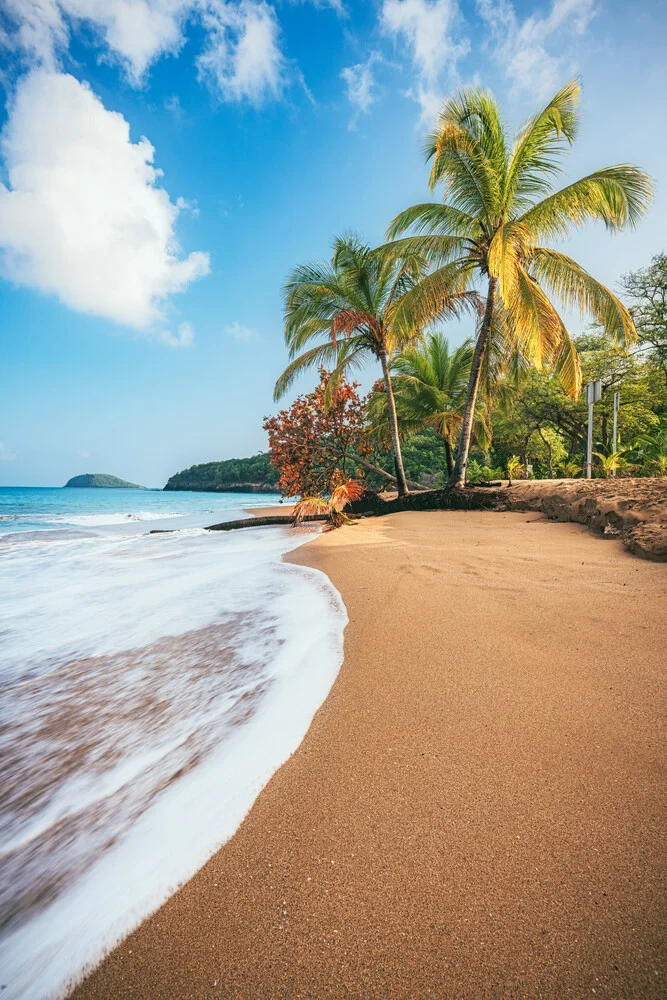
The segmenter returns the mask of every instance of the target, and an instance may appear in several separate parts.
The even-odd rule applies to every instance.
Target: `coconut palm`
[[[513,478],[517,478],[519,474],[524,470],[518,455],[512,455],[507,461],[506,465],[508,477],[508,485],[511,486]]]
[[[396,470],[398,495],[408,493],[401,453],[395,402],[390,377],[390,360],[395,351],[421,335],[420,328],[403,322],[400,336],[394,326],[393,317],[403,297],[414,288],[427,269],[423,254],[372,249],[352,235],[335,239],[331,263],[308,264],[297,268],[291,273],[284,287],[285,339],[292,359],[276,383],[274,397],[280,398],[303,369],[320,366],[333,367],[329,384],[332,388],[349,368],[359,367],[370,360],[380,361],[388,403],[388,413]],[[438,317],[444,318],[475,302],[475,297],[469,293],[451,296],[445,291],[440,299]]]
[[[572,459],[569,459],[561,464],[560,469],[562,476],[567,479],[576,478],[582,471],[581,463],[578,462]]]
[[[636,456],[645,463],[655,476],[661,477],[667,475],[667,424],[663,424],[652,434],[645,433],[639,436],[633,450]]]
[[[652,186],[649,175],[628,163],[600,169],[554,192],[553,188],[563,154],[577,137],[580,84],[572,80],[511,139],[493,95],[479,88],[467,88],[444,103],[434,132],[427,138],[426,153],[432,164],[429,187],[444,186],[444,203],[417,204],[398,215],[387,230],[397,254],[418,253],[432,260],[432,272],[404,297],[394,317],[394,328],[425,326],[438,311],[442,296],[448,299],[481,281],[485,284],[486,304],[477,335],[455,468],[449,483],[454,486],[464,485],[476,399],[485,355],[496,330],[502,330],[504,338],[528,362],[538,367],[546,363],[554,367],[565,390],[575,398],[580,390],[581,375],[576,349],[552,299],[593,316],[617,343],[626,344],[637,336],[631,316],[617,297],[571,258],[541,243],[565,236],[588,221],[601,220],[612,232],[636,224],[649,204]]]
[[[628,449],[622,449],[606,454],[598,452],[593,453],[599,460],[599,464],[603,471],[606,478],[616,474],[616,471],[623,467],[623,456],[627,453]]]
[[[407,347],[393,359],[390,367],[400,430],[404,433],[412,433],[431,426],[443,439],[449,476],[453,470],[453,452],[461,425],[473,352],[473,346],[468,342],[451,351],[446,337],[440,333],[431,333],[423,343]],[[388,409],[386,391],[372,392],[369,402],[369,415],[372,423],[381,429],[386,426]]]

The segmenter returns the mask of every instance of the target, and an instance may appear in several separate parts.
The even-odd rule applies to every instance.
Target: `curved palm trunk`
[[[449,480],[449,486],[456,488],[465,486],[467,465],[471,438],[474,414],[481,376],[482,364],[490,337],[494,309],[497,278],[490,277],[485,311],[479,335],[475,347],[470,374],[463,420],[458,443],[457,456],[455,466]]]
[[[401,450],[395,401],[390,376],[387,352],[382,350],[380,357],[388,403],[389,419],[394,456],[396,474],[397,490],[399,497],[408,494],[408,489],[404,470]]]
[[[454,466],[452,450],[450,442],[448,438],[443,437],[446,459],[448,477],[451,477],[454,470]]]

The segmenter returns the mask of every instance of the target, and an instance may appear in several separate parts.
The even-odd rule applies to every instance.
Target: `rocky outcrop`
[[[236,493],[269,493],[274,494],[279,492],[276,484],[266,483],[249,483],[215,484],[213,483],[205,485],[181,483],[173,484],[167,483],[163,490],[172,491],[180,491]]]

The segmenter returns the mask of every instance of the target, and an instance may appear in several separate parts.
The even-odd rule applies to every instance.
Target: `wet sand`
[[[325,571],[343,596],[350,618],[341,673],[300,748],[267,785],[236,835],[161,909],[118,948],[74,994],[77,1000],[185,1000],[189,998],[387,1000],[609,997],[654,1000],[665,997],[664,958],[664,669],[667,644],[667,574],[663,565],[634,558],[616,541],[593,538],[581,525],[548,523],[533,513],[400,513],[322,535],[288,557]]]

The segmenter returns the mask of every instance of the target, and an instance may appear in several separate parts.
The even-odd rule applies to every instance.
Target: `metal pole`
[[[593,433],[593,402],[591,401],[588,408],[588,424],[587,445],[586,468],[586,478],[591,480],[592,472],[592,455]]]
[[[618,411],[620,406],[620,392],[616,391],[614,394],[613,407],[613,442],[612,451],[615,455],[617,449]],[[616,477],[616,469],[614,468],[611,473],[612,477]]]

